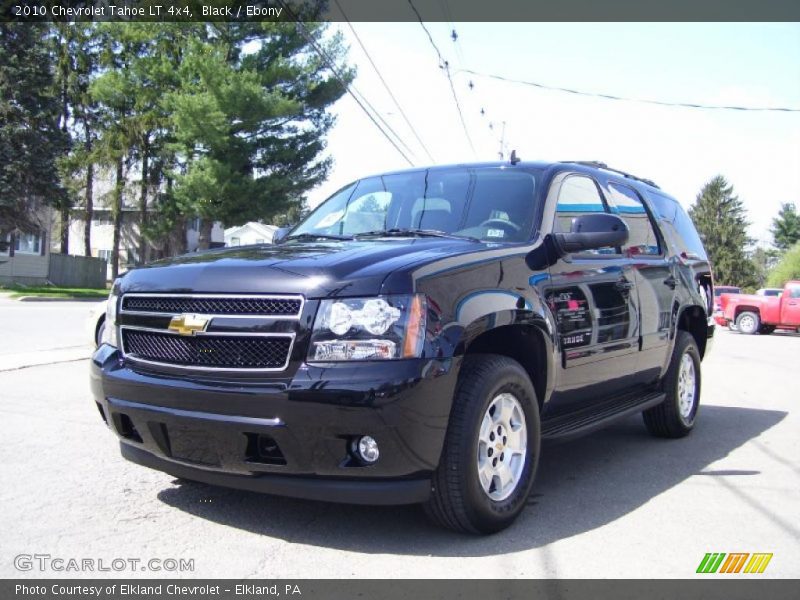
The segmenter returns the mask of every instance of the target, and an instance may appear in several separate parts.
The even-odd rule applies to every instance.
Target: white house
[[[225,246],[230,247],[266,243],[273,243],[275,233],[279,228],[276,226],[263,224],[256,222],[249,222],[240,226],[236,226],[225,229],[224,236]]]

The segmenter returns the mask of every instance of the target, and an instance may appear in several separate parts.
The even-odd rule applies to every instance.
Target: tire
[[[675,345],[669,367],[663,381],[666,398],[662,403],[643,412],[644,423],[649,433],[657,437],[668,438],[680,438],[690,434],[695,424],[700,402],[701,380],[701,360],[695,339],[689,332],[678,330]],[[688,381],[689,369],[693,375],[693,381]],[[692,390],[690,401],[686,390]]]
[[[96,346],[99,347],[102,342],[104,334],[106,324],[105,323],[105,319],[106,318],[102,317],[96,328],[96,332],[95,337]]]
[[[768,335],[772,334],[775,330],[775,326],[767,325],[761,325],[759,329],[759,334],[764,335]]]
[[[739,314],[736,319],[736,326],[738,331],[744,334],[752,335],[758,332],[760,327],[760,318],[757,312],[745,311]]]
[[[540,423],[537,397],[528,375],[519,363],[503,355],[468,355],[462,363],[441,458],[432,480],[433,488],[431,497],[424,507],[429,518],[439,525],[459,532],[485,534],[497,532],[509,526],[523,510],[535,477],[540,451]],[[509,484],[503,489],[501,475],[491,476],[496,464]],[[504,419],[509,407],[513,407],[513,419]],[[507,479],[506,473],[513,474],[511,479]],[[505,462],[507,451],[511,457]],[[511,432],[519,435],[512,437]]]

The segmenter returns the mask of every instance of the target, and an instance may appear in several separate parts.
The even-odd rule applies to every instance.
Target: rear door
[[[678,281],[674,266],[667,258],[664,242],[657,233],[655,221],[638,192],[627,184],[612,179],[607,182],[608,197],[611,210],[626,222],[630,232],[628,242],[621,249],[622,254],[628,259],[637,290],[640,314],[641,351],[637,367],[643,380],[658,377],[663,366],[668,348]]]

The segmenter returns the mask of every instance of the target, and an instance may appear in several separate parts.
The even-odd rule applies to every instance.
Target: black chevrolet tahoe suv
[[[109,299],[104,339],[91,360],[91,386],[98,409],[128,460],[184,479],[286,496],[361,504],[421,504],[436,523],[462,532],[490,533],[508,526],[522,511],[533,484],[543,440],[577,436],[639,411],[650,433],[671,439],[688,435],[697,421],[702,361],[713,337],[711,269],[700,239],[681,205],[651,182],[594,162],[541,163],[512,161],[411,170],[364,178],[339,190],[277,243],[219,249],[165,260],[130,271],[115,282]]]

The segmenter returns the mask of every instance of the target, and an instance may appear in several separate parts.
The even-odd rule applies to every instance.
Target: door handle
[[[673,290],[675,289],[677,285],[677,281],[674,276],[671,275],[664,280],[663,279],[663,283]]]
[[[615,282],[615,286],[617,290],[622,291],[630,291],[633,287],[633,283],[630,282],[624,279],[620,279]]]

